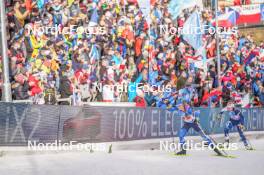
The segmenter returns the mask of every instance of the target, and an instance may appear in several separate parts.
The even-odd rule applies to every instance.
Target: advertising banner
[[[30,141],[35,141],[44,143],[47,142],[53,142],[58,139],[59,135],[58,136],[59,131],[60,115],[64,115],[66,118],[69,114],[72,117],[76,115],[79,110],[76,108],[60,106],[52,106],[44,105],[46,106],[38,105],[17,104],[9,103],[0,103],[0,145],[26,145]]]
[[[224,7],[231,6],[237,6],[246,5],[259,4],[264,3],[264,0],[219,0],[219,5],[222,6],[226,6]]]
[[[5,103],[0,103],[0,145],[27,145],[29,141],[34,141],[44,143],[52,143],[56,141],[68,142],[72,141],[83,142],[105,142],[133,140],[157,138],[166,138],[178,136],[178,132],[183,123],[177,111],[171,112],[157,108],[116,107],[93,107],[89,106],[81,107],[59,106],[31,105]],[[220,121],[217,116],[220,109],[198,108],[194,110],[200,110],[199,119],[201,125],[207,134],[223,133],[225,124],[229,119],[228,111]],[[264,130],[264,109],[242,109],[242,113],[245,118],[245,123],[246,131],[259,131]],[[196,133],[191,129],[189,135],[196,135]]]

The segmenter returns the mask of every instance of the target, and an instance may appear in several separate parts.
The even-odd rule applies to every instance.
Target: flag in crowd
[[[97,8],[94,8],[92,14],[90,21],[89,26],[94,26],[98,25],[99,16],[97,10]]]
[[[262,4],[260,5],[261,17],[261,21],[264,21],[264,4]]]
[[[225,27],[231,27],[236,25],[237,23],[238,17],[239,19],[239,14],[238,12],[234,10],[230,10],[229,12],[219,15],[218,20],[218,26]],[[214,25],[216,25],[215,23],[214,21]]]
[[[201,0],[171,0],[169,4],[168,10],[170,14],[171,14],[173,19],[176,19],[182,12],[182,10],[196,6],[196,5],[200,7],[204,5],[203,4]]]
[[[187,20],[184,25],[183,30],[185,33],[183,35],[183,39],[188,43],[196,50],[201,49],[199,48],[203,47],[202,36],[202,27],[201,23],[200,16],[197,12],[194,12]]]
[[[93,63],[98,60],[100,56],[99,53],[99,52],[95,44],[93,44],[91,50],[90,54],[89,55],[90,58],[92,63]]]
[[[250,53],[244,61],[245,66],[246,65],[250,64],[253,60],[255,58],[257,57],[255,56],[259,56],[259,52],[255,50],[251,51]]]
[[[235,6],[227,7],[227,10],[230,11],[234,10],[238,15],[239,16],[236,20],[236,24],[238,25],[247,23],[248,24],[256,24],[260,22],[261,22],[261,4],[251,4],[253,5],[243,6]]]
[[[137,0],[139,7],[142,12],[148,23],[149,24],[151,24],[151,19],[150,15],[151,11],[151,1],[149,0],[138,0],[138,2]]]

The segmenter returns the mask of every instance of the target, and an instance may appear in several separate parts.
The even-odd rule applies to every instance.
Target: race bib
[[[195,121],[195,117],[193,115],[190,115],[183,117],[184,122],[191,123],[193,123]]]
[[[231,119],[236,120],[240,120],[240,115],[233,115],[232,114]]]

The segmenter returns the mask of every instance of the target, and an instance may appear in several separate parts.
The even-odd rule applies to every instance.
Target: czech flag
[[[239,17],[236,22],[238,25],[247,23],[250,24],[254,23],[253,24],[261,22],[261,13],[260,4],[252,4],[254,5],[250,5],[234,6],[229,8],[239,13]]]
[[[231,11],[230,11],[224,14],[222,14],[219,16],[218,17],[218,26],[225,27],[231,27],[237,24],[237,20],[239,17],[239,13],[233,10]],[[215,27],[216,23],[216,22],[214,22],[213,24]]]

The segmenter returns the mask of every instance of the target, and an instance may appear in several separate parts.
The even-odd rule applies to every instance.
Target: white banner
[[[260,12],[260,6],[259,4],[255,4],[253,5],[249,5],[235,6],[229,7],[237,11],[237,13],[238,11],[240,15],[248,15],[259,14]]]

